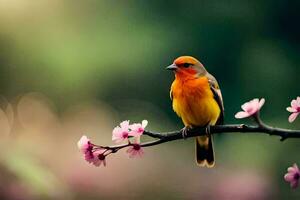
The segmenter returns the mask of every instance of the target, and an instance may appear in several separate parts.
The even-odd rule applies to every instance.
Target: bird
[[[224,116],[224,109],[223,100],[220,88],[216,79],[208,72],[200,61],[191,56],[180,56],[174,60],[174,62],[165,68],[174,72],[175,78],[171,85],[170,94],[173,109],[181,119],[185,127],[182,129],[183,137],[185,137],[190,129],[197,127],[205,127],[206,134],[201,136],[196,136],[196,162],[199,166],[211,168],[215,165],[215,157],[213,147],[213,139],[210,133],[210,126],[223,124]]]

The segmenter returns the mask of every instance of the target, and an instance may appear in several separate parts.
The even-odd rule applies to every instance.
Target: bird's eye
[[[186,63],[185,63],[182,65],[186,68],[187,68],[192,64]]]

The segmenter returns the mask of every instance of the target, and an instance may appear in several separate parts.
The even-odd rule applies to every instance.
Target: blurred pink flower
[[[144,151],[140,145],[140,139],[138,136],[134,142],[134,144],[133,142],[127,151],[126,151],[129,155],[130,158],[141,157],[143,156],[144,152]]]
[[[291,112],[292,113],[289,117],[288,119],[291,124],[295,119],[296,119],[300,112],[300,97],[296,97],[298,98],[291,101],[291,107],[287,107],[287,111]]]
[[[241,107],[244,110],[239,112],[235,115],[235,118],[239,118],[238,119],[242,118],[246,118],[255,114],[259,111],[264,104],[265,103],[265,99],[263,97],[260,101],[258,98],[256,98],[252,100],[243,104]]]
[[[295,189],[294,188],[298,187],[299,180],[300,176],[300,171],[297,165],[298,164],[294,164],[293,166],[288,168],[288,173],[286,173],[284,177],[285,181],[289,182],[291,187],[291,188]]]
[[[94,159],[92,163],[96,166],[98,167],[99,166],[102,164],[104,165],[102,166],[106,166],[106,161],[104,153],[107,150],[103,149],[98,149],[94,152],[93,153]]]
[[[120,126],[118,126],[113,129],[112,136],[112,140],[117,143],[123,142],[123,141],[128,139],[130,130],[129,131],[130,126],[129,124],[129,120],[125,121],[124,121],[120,123]]]
[[[91,143],[89,138],[86,137],[88,136],[83,135],[77,144],[79,149],[84,156],[85,160],[89,163],[91,163],[95,165],[96,166],[100,166],[102,163],[105,167],[106,165],[105,157],[104,152],[107,150],[105,149],[98,149],[100,148],[94,149],[94,145]]]
[[[144,131],[146,126],[147,126],[148,122],[147,120],[143,120],[142,123],[135,123],[131,125],[130,126],[130,130],[131,130],[129,134],[131,136],[137,137],[142,135]]]
[[[89,152],[88,150],[85,154],[84,152],[84,157],[87,162],[92,163],[94,160],[94,155],[91,149]]]
[[[107,150],[103,149],[97,149],[94,151],[89,151],[84,154],[85,159],[88,163],[92,163],[94,165],[98,167],[99,166],[102,164],[105,166],[106,166],[106,162],[104,152]]]
[[[88,136],[83,135],[79,141],[78,141],[77,145],[80,151],[84,154],[85,154],[89,151],[91,151],[93,147],[91,143],[90,144],[90,139],[86,137]]]
[[[252,170],[248,168],[243,170],[235,169],[227,170],[229,169],[219,169],[219,174],[214,177],[215,181],[211,182],[211,185],[209,189],[205,189],[202,191],[204,199],[221,200],[260,200],[275,199],[278,191],[272,188],[273,185],[269,176],[263,173],[259,173],[257,170]],[[213,174],[207,175],[208,179],[212,178]],[[195,176],[195,182],[197,179],[200,176]],[[198,197],[193,199],[199,199]]]
[[[130,158],[141,157],[143,156],[144,152],[144,151],[140,145],[138,144],[133,144],[126,152],[128,153]]]

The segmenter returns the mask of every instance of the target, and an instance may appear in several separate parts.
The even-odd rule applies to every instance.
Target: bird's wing
[[[214,98],[218,104],[221,110],[221,113],[216,124],[223,124],[224,118],[224,108],[222,94],[217,81],[212,75],[208,73],[207,75],[206,75],[209,81],[211,91],[213,92]]]

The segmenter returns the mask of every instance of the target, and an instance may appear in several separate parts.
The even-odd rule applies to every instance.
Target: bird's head
[[[173,64],[172,64],[165,69],[171,70],[175,72],[176,76],[183,77],[196,77],[201,76],[206,74],[207,72],[203,65],[195,58],[191,56],[181,56],[174,60]]]

